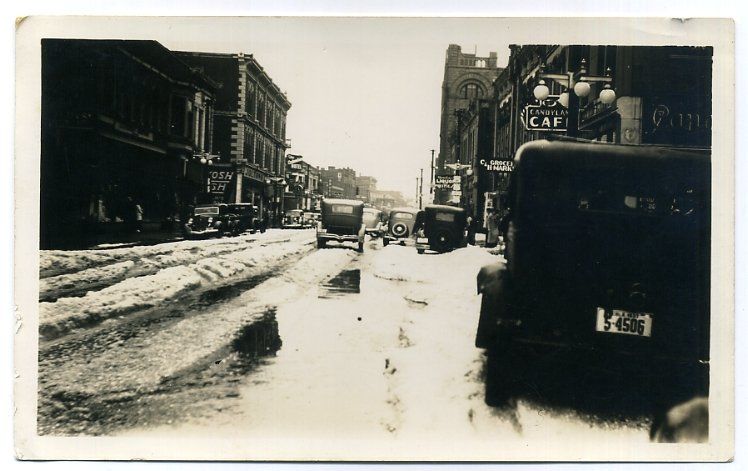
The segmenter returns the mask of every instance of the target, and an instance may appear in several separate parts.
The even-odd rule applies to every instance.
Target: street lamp
[[[568,90],[571,89],[577,97],[583,98],[588,96],[591,90],[590,82],[605,83],[605,85],[599,96],[600,101],[605,104],[611,104],[616,98],[615,92],[611,86],[612,80],[610,67],[606,67],[606,72],[605,76],[599,76],[587,75],[586,61],[583,57],[580,64],[580,70],[576,73],[572,71],[560,74],[544,73],[545,65],[541,63],[539,75],[540,79],[537,86],[533,90],[534,97],[540,101],[546,100],[551,93],[544,79],[550,79],[555,81],[565,87],[567,91],[561,94],[558,99],[559,104],[565,107],[569,107],[569,97]]]

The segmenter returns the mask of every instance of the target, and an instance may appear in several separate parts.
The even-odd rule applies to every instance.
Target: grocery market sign
[[[544,104],[540,105],[527,105],[524,110],[522,118],[526,129],[530,131],[540,131],[563,132],[567,131],[568,117],[568,110],[556,102],[550,106]]]

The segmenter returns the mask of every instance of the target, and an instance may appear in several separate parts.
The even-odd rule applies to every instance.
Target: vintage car
[[[299,228],[303,227],[304,217],[304,211],[300,209],[293,209],[291,210],[287,210],[285,213],[282,224],[282,227],[287,228]]]
[[[358,244],[358,251],[362,253],[364,249],[365,227],[363,220],[363,203],[357,200],[341,199],[332,199],[328,198],[323,200],[322,204],[321,219],[317,226],[317,230],[316,235],[318,248],[325,248],[327,241],[346,242],[353,242]]]
[[[303,218],[303,226],[306,227],[311,228],[315,228],[320,218],[320,214],[316,212],[310,211],[304,211],[302,216]]]
[[[464,247],[467,242],[467,219],[465,210],[458,207],[443,205],[427,205],[417,215],[414,227],[416,234],[416,248],[418,253],[422,254],[427,250],[432,250],[441,253],[447,252],[459,247]]]
[[[232,224],[232,232],[235,234],[239,234],[248,231],[255,233],[256,231],[265,232],[265,226],[258,214],[258,208],[250,203],[234,203],[228,205],[228,211],[234,215],[235,219]]]
[[[573,352],[586,363],[594,363],[600,371],[617,372],[647,384],[662,382],[665,373],[688,379],[677,387],[702,395],[708,387],[710,270],[710,152],[705,150],[579,142],[539,140],[525,144],[517,151],[509,192],[509,214],[499,223],[506,236],[506,261],[483,267],[478,274],[477,289],[483,295],[475,346],[487,349],[486,378],[486,401],[499,405],[515,395],[537,360]],[[524,366],[516,366],[519,358]]]
[[[366,227],[365,232],[372,237],[379,237],[382,233],[382,225],[381,221],[382,213],[381,211],[375,208],[369,207],[364,207],[363,212],[363,221]]]
[[[398,242],[403,245],[407,239],[412,236],[416,217],[419,211],[417,208],[410,208],[405,207],[401,208],[394,208],[390,210],[388,219],[383,237],[383,245],[386,246],[391,242]]]
[[[195,207],[192,214],[183,226],[183,231],[186,238],[204,238],[216,236],[221,236],[225,233],[231,233],[234,229],[236,217],[229,209],[229,205],[220,203],[222,204],[203,204]]]

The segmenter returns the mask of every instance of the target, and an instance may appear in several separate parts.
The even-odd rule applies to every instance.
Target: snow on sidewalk
[[[199,240],[189,240],[152,245],[138,246],[100,250],[40,250],[40,279],[76,272],[105,265],[131,260],[138,260],[151,257],[172,255],[177,253],[198,252],[211,248],[217,250],[234,247],[238,245],[256,241],[260,242],[289,237],[293,231],[284,231],[277,229],[271,229],[263,234],[244,234],[236,237]]]
[[[59,336],[77,328],[94,324],[100,321],[176,300],[186,293],[205,288],[218,286],[222,282],[240,275],[246,277],[258,274],[283,258],[290,256],[298,256],[311,249],[312,233],[298,233],[282,244],[250,245],[242,249],[242,239],[232,241],[234,250],[226,252],[210,244],[199,254],[200,258],[192,263],[187,263],[195,256],[184,252],[172,252],[169,257],[178,258],[167,263],[183,262],[188,264],[173,266],[158,270],[155,274],[125,279],[99,291],[90,291],[84,297],[61,298],[53,302],[40,302],[40,333],[47,338]]]

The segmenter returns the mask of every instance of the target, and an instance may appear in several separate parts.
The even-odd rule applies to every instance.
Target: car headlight
[[[212,216],[211,218],[210,216],[207,221],[208,224],[212,224],[213,220]]]

